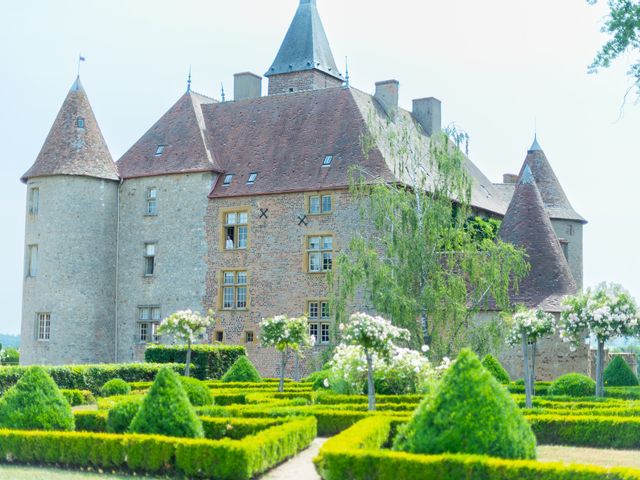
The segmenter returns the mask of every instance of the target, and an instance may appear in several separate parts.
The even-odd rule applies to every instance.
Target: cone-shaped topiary
[[[495,357],[488,353],[482,360],[482,365],[502,384],[506,384],[510,383],[510,378],[508,373],[501,364]]]
[[[519,409],[505,388],[483,367],[475,354],[468,350],[463,350],[444,377],[437,389],[423,400],[406,426],[402,428],[394,443],[394,449],[415,453],[437,454],[444,453],[458,453],[475,454],[514,459],[533,459],[536,455],[536,441],[534,435]]]
[[[213,397],[209,388],[203,381],[194,378],[181,376],[180,380],[192,406],[205,406],[213,404]]]
[[[221,379],[224,382],[261,382],[262,379],[259,373],[247,356],[244,355],[239,357]]]
[[[200,438],[204,437],[202,424],[197,416],[179,379],[177,374],[167,368],[163,368],[158,374],[151,388],[143,401],[141,408],[135,416],[129,428],[131,433],[155,434],[179,437]]]
[[[0,428],[35,430],[54,430],[73,431],[75,427],[74,417],[70,406],[56,384],[46,371],[40,367],[34,366],[29,368],[15,385],[8,390],[0,400]]]
[[[638,386],[639,384],[638,378],[623,358],[619,356],[615,356],[611,361],[604,371],[603,376],[605,386]]]
[[[548,394],[552,396],[561,396],[586,397],[595,395],[596,391],[596,386],[595,381],[586,375],[575,373],[568,373],[557,378],[549,387]]]

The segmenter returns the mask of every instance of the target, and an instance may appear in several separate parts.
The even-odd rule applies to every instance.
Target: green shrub
[[[101,433],[107,431],[107,414],[103,411],[91,411],[83,410],[83,411],[74,411],[75,427],[76,431],[95,432]]]
[[[204,406],[213,404],[213,397],[209,388],[205,383],[197,379],[188,377],[181,376],[180,380],[192,406]]]
[[[105,427],[107,432],[112,433],[123,433],[127,432],[133,420],[139,411],[142,404],[143,398],[134,398],[118,403],[109,409]]]
[[[71,406],[87,405],[95,403],[95,399],[93,395],[90,391],[86,390],[76,390],[78,389],[67,390],[61,389],[61,392],[67,401]]]
[[[572,397],[583,397],[594,396],[596,387],[595,383],[592,379],[584,375],[576,373],[570,373],[561,376],[552,383],[547,393],[552,396],[560,396],[564,395]]]
[[[69,404],[55,383],[43,368],[35,366],[28,368],[20,380],[4,394],[0,401],[0,427],[9,429],[44,430],[64,430],[69,431],[74,429],[74,418]]]
[[[330,376],[330,370],[322,370],[313,373],[308,376],[304,380],[312,383],[312,390],[322,390],[327,389],[328,379]]]
[[[217,379],[221,378],[229,369],[238,357],[246,355],[246,351],[244,347],[239,346],[217,345],[192,345],[192,352],[191,363],[193,366],[192,374],[197,378],[202,380]],[[153,363],[184,363],[186,359],[187,346],[180,346],[152,345],[145,350],[145,361]]]
[[[20,355],[18,351],[14,348],[9,347],[5,349],[0,349],[0,364],[5,365],[19,365],[19,359]]]
[[[487,455],[495,457],[528,459],[536,456],[536,442],[533,434],[517,406],[505,388],[483,367],[475,354],[468,350],[463,350],[444,377],[441,383],[433,394],[427,396],[419,406],[408,424],[402,428],[394,444],[394,449],[417,453],[465,453]]]
[[[603,373],[604,383],[607,386],[622,387],[627,387],[638,386],[639,384],[638,378],[623,358],[619,356],[615,356],[613,359],[605,369]]]
[[[172,371],[168,369],[162,369],[156,378],[149,392],[144,399],[141,407],[131,423],[130,431],[134,433],[156,434],[179,437],[203,438],[203,428],[183,388],[178,376]]]
[[[110,380],[103,385],[100,392],[103,397],[118,395],[128,395],[131,391],[131,387],[128,383],[123,380],[119,378],[114,379]]]
[[[221,380],[224,382],[261,382],[262,379],[259,373],[247,356],[239,356],[237,359],[226,373],[222,376]]]
[[[497,359],[490,354],[487,354],[482,360],[482,364],[484,368],[488,370],[496,379],[499,383],[504,384],[510,384],[510,378],[508,373]]]

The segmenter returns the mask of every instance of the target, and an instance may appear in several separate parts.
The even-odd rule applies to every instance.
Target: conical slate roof
[[[527,260],[531,265],[531,269],[526,278],[521,281],[518,292],[513,292],[510,299],[514,305],[522,304],[530,308],[540,308],[549,312],[557,312],[561,310],[561,301],[564,296],[575,294],[578,289],[544,206],[542,197],[530,168],[526,164],[500,228],[499,237],[504,241],[525,249],[528,256]]]
[[[544,205],[551,218],[556,219],[573,220],[586,223],[586,220],[574,210],[564,191],[536,137],[531,147],[528,151],[527,155],[520,172],[521,177],[526,165],[530,168],[543,200]]]
[[[329,45],[327,37],[316,6],[316,0],[301,0],[297,11],[273,64],[265,76],[269,76],[315,69],[342,80],[342,76],[339,72]]]
[[[207,141],[207,131],[202,109],[203,105],[215,103],[215,100],[193,92],[189,90],[117,161],[118,172],[122,178],[130,178],[159,175],[213,171],[222,171],[215,159],[214,155]],[[158,149],[162,146],[161,153]]]
[[[25,183],[29,178],[53,175],[69,175],[86,176],[114,180],[119,180],[116,168],[91,107],[88,97],[78,77],[68,93],[38,156],[31,168],[20,178]]]

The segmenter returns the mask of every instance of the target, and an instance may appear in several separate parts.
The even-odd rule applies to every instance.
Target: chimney
[[[376,86],[375,97],[382,105],[388,115],[393,116],[398,109],[399,97],[399,82],[396,80],[388,80],[386,81],[378,82],[374,85]]]
[[[236,101],[261,97],[262,91],[262,77],[259,76],[250,72],[242,72],[234,75],[234,100]]]
[[[413,100],[413,117],[421,126],[425,134],[430,137],[440,132],[442,127],[441,120],[441,101],[433,97],[418,99]]]
[[[503,183],[506,184],[516,184],[518,181],[518,175],[516,174],[507,173],[503,174]]]

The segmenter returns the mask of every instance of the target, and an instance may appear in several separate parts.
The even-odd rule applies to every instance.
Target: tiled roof
[[[316,6],[316,0],[301,0],[297,11],[273,64],[265,76],[275,75],[316,69],[337,78],[342,79],[330,48],[328,40]]]
[[[93,112],[88,97],[78,77],[67,95],[39,154],[33,166],[22,176],[21,181],[26,182],[29,178],[52,175],[69,175],[86,176],[114,180],[119,179],[114,163]],[[84,125],[78,124],[78,119],[84,120]]]
[[[518,292],[512,292],[511,300],[514,305],[522,304],[530,308],[540,308],[551,313],[560,311],[562,297],[577,293],[577,287],[545,208],[533,174],[529,167],[525,166],[517,185],[512,199],[499,231],[499,237],[504,241],[525,249],[531,269],[527,277],[521,281]]]
[[[117,162],[118,172],[123,179],[136,177],[210,171],[221,171],[207,140],[207,134],[205,122],[202,113],[202,107],[214,103],[214,100],[193,92],[187,92],[164,114],[162,118],[145,133]],[[160,155],[156,155],[159,146],[165,146]]]

